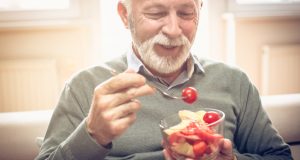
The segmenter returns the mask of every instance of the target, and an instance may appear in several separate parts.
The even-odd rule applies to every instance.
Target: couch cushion
[[[38,153],[39,149],[36,143],[36,137],[43,137],[46,131],[50,118],[52,114],[52,110],[45,111],[38,111],[24,112],[20,112],[0,113],[0,139],[1,137],[0,146],[0,160],[32,160]]]
[[[279,132],[286,142],[291,143],[296,142],[300,142],[300,94],[289,94],[287,95],[283,95],[263,96],[262,99],[262,103],[273,124],[275,127]]]

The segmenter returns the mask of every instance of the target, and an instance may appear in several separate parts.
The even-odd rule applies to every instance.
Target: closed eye
[[[188,19],[193,19],[195,16],[195,12],[178,12],[177,15],[182,18],[185,19],[190,20]]]
[[[147,12],[149,13],[145,13],[145,15],[147,18],[154,19],[159,19],[167,15],[167,13],[165,12]]]

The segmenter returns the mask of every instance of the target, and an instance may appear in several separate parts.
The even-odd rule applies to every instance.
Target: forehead
[[[140,7],[144,6],[153,5],[157,5],[174,6],[197,6],[199,1],[200,0],[131,0],[133,4],[134,4]]]

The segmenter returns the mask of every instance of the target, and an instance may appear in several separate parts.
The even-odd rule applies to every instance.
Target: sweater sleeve
[[[240,91],[240,100],[241,112],[238,118],[238,126],[234,137],[234,141],[236,149],[237,149],[236,154],[238,160],[246,160],[250,159],[261,160],[288,160],[292,159],[290,150],[288,145],[283,141],[282,137],[278,134],[277,130],[273,127],[271,122],[262,106],[259,94],[256,88],[251,83],[246,75],[241,76]]]
[[[82,109],[80,102],[71,89],[69,85],[66,85],[61,95],[60,99],[56,108],[53,114],[49,125],[39,154],[36,158],[36,160],[49,159],[53,160],[70,159],[84,160],[91,159],[103,159],[108,154],[109,150],[98,144],[89,134],[86,129],[86,124],[85,115]]]

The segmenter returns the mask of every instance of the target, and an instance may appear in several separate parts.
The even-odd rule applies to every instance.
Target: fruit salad
[[[163,129],[163,135],[165,139],[165,145],[171,153],[175,158],[188,157],[193,159],[202,160],[211,159],[216,156],[219,150],[219,141],[223,138],[222,134],[223,128],[223,124],[222,124],[224,117],[223,115],[213,110],[203,110],[195,112],[187,110],[182,110],[177,113],[181,121],[180,123],[170,127]]]

